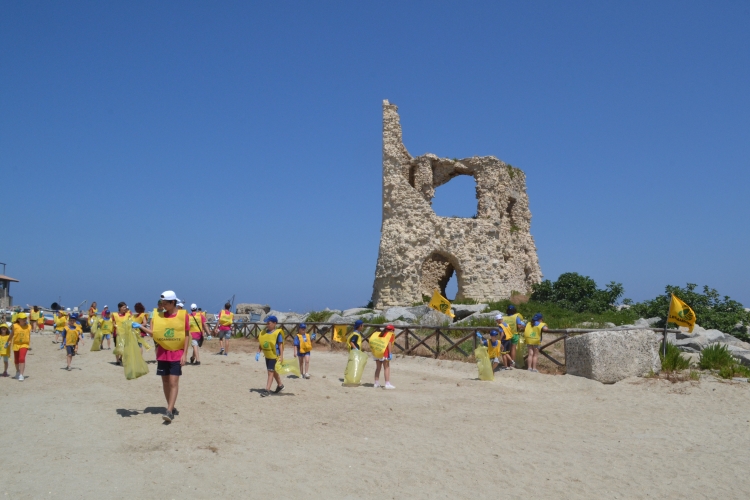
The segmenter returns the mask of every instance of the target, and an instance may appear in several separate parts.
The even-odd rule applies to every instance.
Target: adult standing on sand
[[[177,306],[179,300],[173,290],[162,292],[160,304],[163,310],[157,310],[153,316],[150,329],[140,324],[141,329],[152,336],[156,345],[157,369],[156,374],[162,377],[163,389],[167,404],[166,412],[162,419],[170,424],[178,412],[175,406],[179,388],[179,378],[182,374],[182,368],[186,363],[190,338],[188,334],[190,317],[184,309],[180,310]]]
[[[30,345],[30,336],[31,330],[26,313],[21,312],[17,314],[16,321],[13,325],[9,339],[6,346],[13,345],[14,362],[16,369],[16,375],[12,378],[22,381],[24,380],[25,364],[26,355]]]
[[[40,318],[41,313],[38,306],[34,305],[32,308],[29,315],[30,316],[30,320],[32,332],[37,332],[38,330],[39,316]]]
[[[224,307],[224,309],[219,314],[217,320],[217,325],[214,331],[215,334],[217,329],[218,331],[220,350],[219,355],[223,354],[225,356],[228,354],[229,340],[231,336],[231,329],[233,321],[233,313],[231,313],[231,303],[227,302]]]
[[[201,347],[203,337],[206,333],[206,318],[204,314],[198,310],[197,304],[191,304],[190,323],[189,331],[191,336],[191,343],[193,350],[193,355],[190,359],[190,364],[200,365],[200,345]]]

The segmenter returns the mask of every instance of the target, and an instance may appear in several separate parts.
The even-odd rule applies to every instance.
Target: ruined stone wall
[[[453,272],[457,274],[459,299],[470,298],[479,301],[489,301],[509,298],[512,291],[529,293],[532,285],[541,281],[542,276],[530,227],[531,217],[523,172],[493,157],[474,157],[457,160],[439,158],[431,153],[412,158],[404,146],[397,107],[384,100],[383,107],[383,217],[380,246],[373,292],[373,302],[376,308],[422,302],[422,295],[431,295],[435,287],[443,291]],[[478,205],[476,218],[440,217],[433,212],[431,204],[435,189],[458,175],[471,175],[476,179]]]

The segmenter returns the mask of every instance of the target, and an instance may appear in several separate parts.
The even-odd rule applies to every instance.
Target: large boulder
[[[493,310],[495,311],[490,311],[486,313],[474,313],[462,319],[455,322],[453,326],[461,326],[466,325],[475,320],[486,319],[494,320],[495,316],[501,311]]]
[[[386,320],[391,322],[396,320],[401,319],[405,321],[415,321],[418,317],[410,311],[404,307],[391,307],[385,311],[385,316]]]
[[[658,340],[651,330],[643,329],[631,329],[629,330],[603,331],[593,332],[572,337],[567,339],[565,349],[567,373],[571,375],[581,376],[609,384],[614,383],[629,377],[646,375],[652,372],[659,373],[661,366],[658,350],[659,346]]]
[[[350,309],[344,310],[341,314],[341,316],[347,317],[348,316],[358,316],[367,313],[371,312],[373,310],[366,308],[352,308]]]
[[[236,314],[258,314],[262,316],[268,314],[271,310],[270,306],[266,304],[266,305],[250,303],[241,303],[236,305]]]
[[[420,325],[431,326],[440,326],[449,325],[453,322],[451,317],[436,310],[430,309],[427,313],[418,318],[418,322]]]

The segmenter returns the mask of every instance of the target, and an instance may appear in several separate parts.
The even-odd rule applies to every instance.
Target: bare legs
[[[178,393],[179,385],[179,376],[175,375],[163,375],[162,378],[164,395],[167,402],[167,412],[172,413],[175,405]]]

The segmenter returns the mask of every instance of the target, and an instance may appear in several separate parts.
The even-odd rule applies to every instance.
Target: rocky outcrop
[[[423,296],[430,296],[436,288],[445,295],[445,287],[455,272],[457,278],[459,299],[470,298],[479,301],[493,301],[510,298],[512,291],[527,293],[542,277],[534,242],[530,232],[530,214],[524,172],[493,157],[474,157],[459,159],[439,158],[431,153],[413,158],[404,147],[397,107],[384,100],[383,107],[383,217],[380,246],[373,289],[373,303],[376,308],[406,305],[421,301]],[[436,189],[458,175],[470,175],[476,180],[477,212],[475,218],[438,217],[430,206]]]
[[[242,304],[237,304],[235,312],[238,314],[258,314],[263,316],[269,313],[271,309],[269,305],[256,304],[252,303],[240,303]]]
[[[567,374],[585,377],[607,384],[614,383],[629,377],[646,375],[652,372],[659,373],[661,366],[658,352],[659,342],[651,330],[641,329],[627,330],[601,331],[588,333],[572,337],[566,340],[565,353]]]

